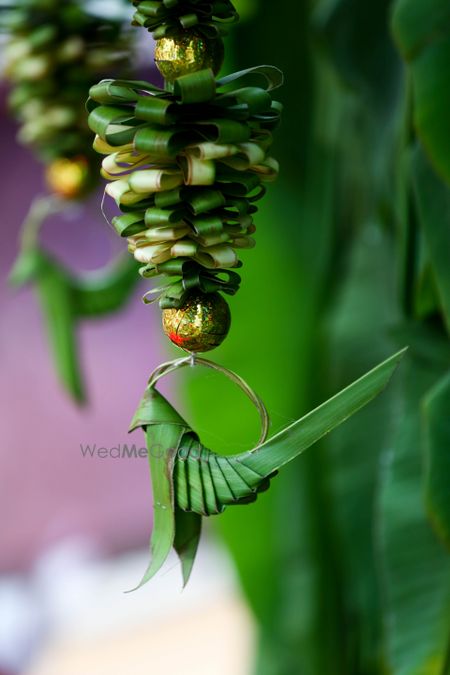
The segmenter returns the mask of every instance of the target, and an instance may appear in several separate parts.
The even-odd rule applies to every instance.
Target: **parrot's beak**
[[[147,427],[151,425],[170,424],[179,425],[184,427],[189,431],[189,426],[163,395],[153,387],[148,387],[145,392],[131,423],[129,430],[131,432],[139,427]]]

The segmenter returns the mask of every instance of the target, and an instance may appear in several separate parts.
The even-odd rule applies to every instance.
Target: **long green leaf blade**
[[[268,441],[254,450],[241,455],[241,461],[262,475],[267,475],[290,461],[340,424],[371,400],[385,388],[406,350],[402,349],[321,405],[277,434]]]

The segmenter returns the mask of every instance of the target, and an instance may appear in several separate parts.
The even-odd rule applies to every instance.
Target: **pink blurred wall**
[[[141,285],[127,309],[119,315],[84,325],[79,333],[90,398],[88,407],[78,410],[59,386],[51,362],[37,300],[30,289],[15,291],[7,287],[6,280],[16,254],[18,232],[33,197],[43,191],[42,170],[27,151],[15,143],[15,127],[7,117],[3,96],[0,114],[2,123],[0,131],[4,167],[0,184],[2,212],[3,244],[0,250],[1,289],[0,362],[0,510],[2,517],[0,540],[0,571],[26,569],[39,553],[65,536],[90,537],[105,553],[143,544],[147,540],[151,525],[151,498],[148,467],[145,459],[82,459],[80,442],[110,447],[132,441],[142,447],[143,438],[139,431],[128,437],[126,431],[151,369],[165,358],[163,340],[158,326],[159,314],[157,307],[145,307],[140,301]],[[99,194],[95,196],[69,218],[54,218],[44,229],[44,240],[47,246],[75,268],[95,269],[125,247],[115,237],[99,214]]]

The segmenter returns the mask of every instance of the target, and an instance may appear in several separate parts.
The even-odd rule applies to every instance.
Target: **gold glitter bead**
[[[180,76],[198,71],[210,67],[216,75],[222,66],[224,55],[223,43],[221,38],[207,38],[194,29],[192,30],[181,30],[169,36],[157,40],[154,57],[157,68],[167,81],[172,81]]]
[[[89,170],[87,161],[83,156],[72,158],[60,158],[53,161],[49,164],[46,170],[46,178],[47,184],[53,192],[64,198],[73,199],[80,196],[87,186]]]
[[[188,297],[180,309],[164,309],[162,315],[163,330],[172,342],[186,351],[191,352],[204,352],[209,351],[220,345],[227,335],[230,327],[231,319],[230,311],[227,303],[219,293],[212,293],[204,294],[200,292],[193,292]]]

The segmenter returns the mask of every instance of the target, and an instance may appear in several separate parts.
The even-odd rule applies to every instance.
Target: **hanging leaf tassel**
[[[162,308],[180,307],[190,290],[197,289],[208,293],[218,291],[234,294],[238,290],[240,277],[228,270],[240,267],[239,250],[253,247],[255,203],[265,194],[265,184],[275,179],[278,172],[277,162],[269,154],[273,131],[279,121],[282,106],[272,99],[271,92],[282,84],[282,73],[274,67],[260,66],[216,80],[210,68],[177,77],[170,90],[159,88],[147,82],[105,80],[91,88],[88,104],[89,125],[96,134],[94,148],[105,156],[102,165],[102,175],[109,181],[105,192],[114,199],[122,214],[112,218],[112,224],[121,237],[127,238],[129,250],[143,266],[140,271],[145,278],[166,274],[171,278],[168,285],[153,291],[151,301],[158,299]]]
[[[277,471],[368,403],[386,387],[405,351],[401,350],[327,401],[271,438],[250,451],[230,456],[219,455],[204,447],[196,434],[154,386],[159,377],[152,378],[131,424],[130,431],[142,427],[146,435],[154,498],[154,526],[151,541],[151,562],[139,586],[144,585],[161,567],[174,546],[182,562],[184,584],[188,582],[200,535],[201,517],[222,513],[227,506],[246,504],[255,500],[260,492],[266,490]],[[163,369],[164,374],[192,363],[188,356]],[[201,359],[196,362],[218,369],[217,364]],[[260,410],[258,396],[246,390]]]

